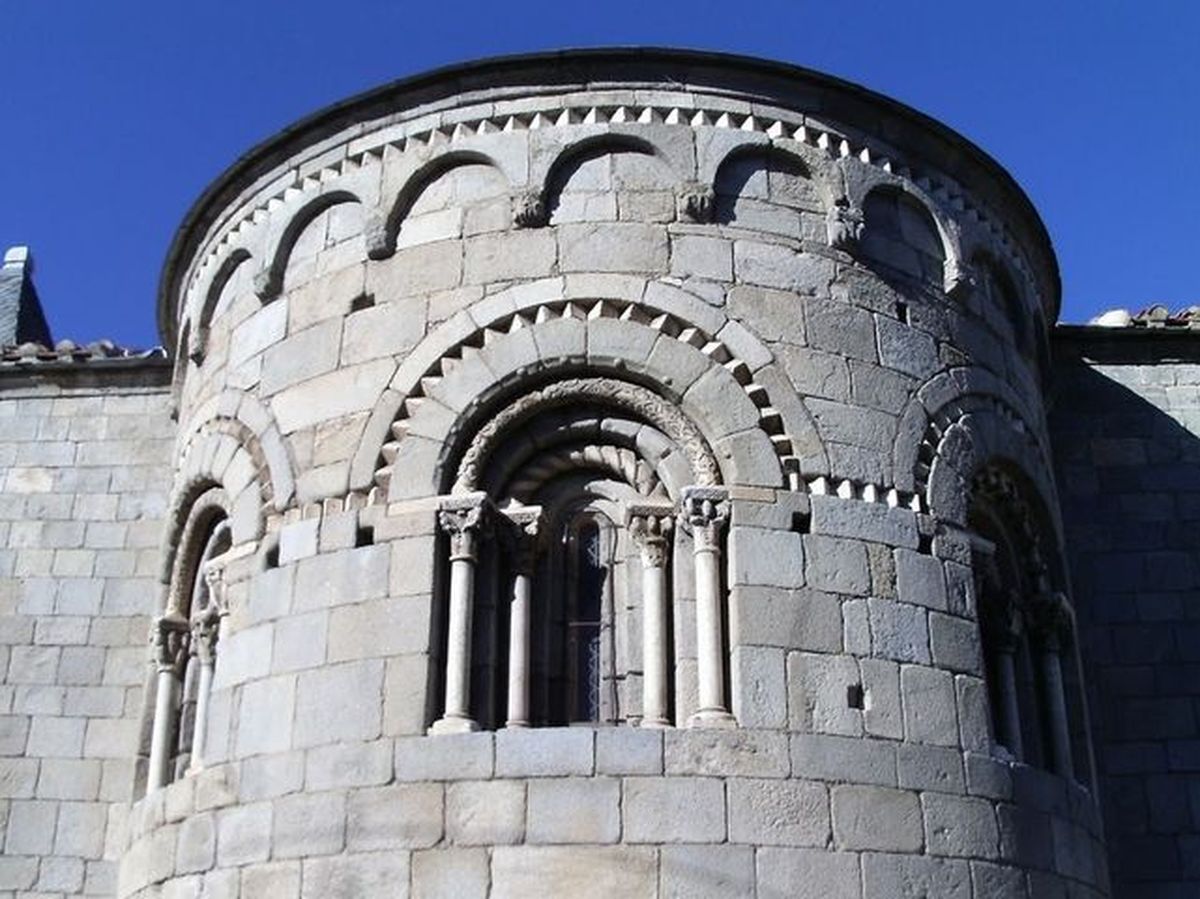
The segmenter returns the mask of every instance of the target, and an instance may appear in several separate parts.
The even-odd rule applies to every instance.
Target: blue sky
[[[136,347],[155,344],[154,294],[166,247],[189,205],[215,176],[250,146],[303,115],[357,91],[435,66],[482,56],[568,46],[635,44],[687,46],[772,57],[836,74],[908,103],[967,135],[1008,168],[1039,207],[1056,245],[1064,278],[1064,321],[1081,321],[1105,308],[1163,302],[1174,308],[1200,302],[1200,179],[1195,172],[1200,123],[1200,4],[1186,0],[1034,2],[812,2],[808,0],[540,2],[312,2],[308,0],[170,0],[2,0],[0,30],[0,245],[29,244],[37,260],[37,281],[55,336],[86,340],[106,336]]]

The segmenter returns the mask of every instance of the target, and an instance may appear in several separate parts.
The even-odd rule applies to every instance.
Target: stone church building
[[[25,249],[6,254],[0,282],[0,898],[273,899],[608,897],[812,899],[1177,899],[1200,896],[1200,346],[1192,314],[1106,315],[1101,326],[1059,326],[1060,278],[1047,230],[1018,184],[981,149],[919,112],[842,80],[776,63],[686,51],[616,50],[534,55],[468,64],[397,82],[320,111],[246,153],[190,209],[167,255],[156,305],[164,351],[53,341]]]

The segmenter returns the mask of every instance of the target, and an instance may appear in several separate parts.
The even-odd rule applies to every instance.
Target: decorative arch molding
[[[409,166],[405,167],[400,188],[391,203],[368,213],[366,229],[367,256],[373,260],[386,260],[395,253],[399,233],[404,220],[423,192],[439,178],[453,170],[465,166],[484,165],[498,172],[511,182],[512,176],[493,155],[475,149],[451,149],[443,145],[438,147],[436,152],[423,154]]]
[[[938,232],[944,253],[942,290],[949,296],[960,296],[972,286],[969,269],[963,251],[959,225],[924,188],[920,182],[901,177],[886,170],[872,167],[847,165],[842,167],[845,177],[846,201],[849,207],[859,211],[860,216],[869,195],[876,191],[893,191],[907,196],[920,205],[929,216]]]
[[[581,402],[597,404],[627,412],[651,424],[669,438],[686,456],[696,484],[713,487],[721,482],[721,472],[717,462],[700,431],[679,409],[648,388],[626,381],[605,377],[582,377],[557,381],[525,393],[489,418],[470,441],[457,465],[452,486],[448,492],[454,494],[470,494],[482,488],[483,465],[507,437],[507,433],[540,412]]]
[[[362,203],[359,195],[348,190],[334,188],[325,191],[311,198],[298,209],[289,219],[271,248],[271,242],[268,243],[268,257],[271,261],[254,275],[254,290],[261,302],[265,304],[277,298],[282,291],[284,274],[293,248],[304,229],[322,213],[333,207],[349,203]]]
[[[196,535],[208,528],[216,517],[230,518],[233,512],[233,503],[227,491],[220,485],[205,478],[197,478],[181,493],[179,503],[172,506],[172,513],[168,520],[167,547],[170,558],[165,559],[163,574],[166,586],[165,603],[159,612],[176,612],[186,617],[185,603],[179,591],[189,580],[184,574],[195,569],[204,546]]]
[[[710,142],[698,160],[698,181],[714,189],[721,170],[728,163],[738,159],[757,155],[776,159],[799,168],[812,183],[820,198],[826,213],[845,202],[845,192],[842,173],[834,158],[827,152],[785,134],[783,129],[776,129],[776,134],[748,132],[733,132],[728,140]]]
[[[239,443],[253,456],[259,481],[265,484],[264,507],[272,504],[277,511],[287,508],[295,497],[295,467],[286,443],[270,409],[252,393],[228,389],[200,404],[193,412],[186,427],[179,430],[178,456],[181,461],[188,455],[192,443],[206,428],[211,431],[215,422],[230,422],[219,427],[220,432],[238,435]]]
[[[565,293],[561,278],[508,290],[480,303],[442,325],[409,355],[371,416],[351,467],[351,490],[390,485],[391,469],[403,443],[414,438],[445,439],[448,425],[444,421],[434,431],[414,425],[424,406],[426,418],[462,412],[465,403],[482,401],[481,392],[503,378],[559,368],[599,367],[634,372],[679,400],[704,376],[710,379],[704,386],[727,391],[731,407],[703,410],[715,420],[736,412],[743,417],[716,426],[714,440],[724,445],[723,453],[741,460],[747,470],[757,469],[759,485],[804,489],[801,474],[824,475],[829,468],[816,428],[782,375],[774,369],[770,352],[746,329],[682,291],[629,278],[611,282],[636,288],[619,299],[557,299]],[[761,467],[771,458],[777,472],[766,482]],[[656,352],[655,343],[665,336],[666,344]]]
[[[190,336],[184,348],[187,354],[197,365],[201,364],[205,356],[213,315],[224,289],[240,266],[252,258],[250,251],[243,247],[235,247],[223,260],[203,289],[203,301],[195,320],[195,328],[190,330]]]

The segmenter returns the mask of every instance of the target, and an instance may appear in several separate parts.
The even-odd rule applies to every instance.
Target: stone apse
[[[203,194],[177,234],[160,284],[159,324],[174,359],[175,434],[158,598],[117,891],[121,897],[529,896],[1107,897],[1108,879],[1044,399],[1060,280],[1045,228],[1018,185],[980,149],[923,115],[849,83],[775,63],[673,51],[590,51],[487,61],[409,79],[334,105],[253,149]]]

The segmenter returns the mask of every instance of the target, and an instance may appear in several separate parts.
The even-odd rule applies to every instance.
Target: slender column
[[[439,525],[450,538],[450,586],[445,678],[445,698],[444,715],[429,728],[431,733],[457,733],[478,730],[478,725],[470,716],[469,690],[471,670],[471,649],[475,570],[478,554],[478,540],[485,522],[486,497],[483,493],[445,500],[439,513]]]
[[[673,527],[673,509],[667,505],[631,505],[626,508],[626,522],[630,533],[640,550],[642,569],[642,606],[643,706],[640,726],[658,728],[670,726],[668,687],[668,591],[667,568],[671,534]]]
[[[695,575],[698,688],[699,707],[689,721],[689,726],[733,726],[736,722],[727,707],[724,684],[724,663],[721,584],[720,534],[727,517],[727,491],[721,488],[691,486],[683,490],[683,517],[692,530]]]
[[[514,572],[510,605],[508,668],[507,714],[506,728],[522,728],[530,726],[530,697],[531,675],[530,667],[532,580],[538,546],[541,517],[541,507],[526,507],[506,510],[505,514],[512,524],[509,534],[513,541]]]
[[[1074,769],[1061,660],[1062,638],[1070,629],[1070,615],[1065,598],[1062,593],[1046,593],[1037,595],[1031,604],[1035,635],[1041,655],[1042,688],[1051,728],[1051,746],[1055,772],[1065,777],[1074,777]]]
[[[994,593],[981,596],[981,615],[986,617],[990,638],[993,642],[997,682],[994,686],[1000,707],[993,713],[999,715],[1000,733],[996,735],[997,742],[1005,746],[1015,759],[1022,760],[1024,756],[1020,709],[1016,675],[1015,655],[1019,646],[1021,637],[1021,621],[1015,595],[1006,598]]]
[[[159,789],[170,781],[171,747],[175,733],[180,684],[183,668],[188,657],[188,622],[173,609],[154,621],[154,645],[158,671],[155,712],[152,731],[147,786],[148,792]]]

